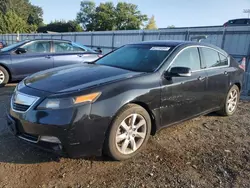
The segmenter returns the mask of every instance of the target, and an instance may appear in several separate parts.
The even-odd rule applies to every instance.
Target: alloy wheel
[[[2,84],[3,83],[5,79],[5,75],[4,75],[3,71],[0,70],[0,84]]]
[[[124,119],[119,126],[117,130],[116,137],[116,147],[120,153],[127,155],[131,154],[138,150],[143,143],[146,137],[147,131],[147,126],[145,118],[139,114],[131,114]]]
[[[236,108],[238,100],[238,94],[236,89],[234,89],[230,92],[227,102],[227,108],[230,113],[232,113]]]

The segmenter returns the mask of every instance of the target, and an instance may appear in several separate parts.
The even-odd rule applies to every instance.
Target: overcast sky
[[[166,27],[170,25],[175,25],[176,27],[189,26],[221,25],[230,19],[238,18],[247,17],[247,15],[243,13],[243,9],[250,9],[250,0],[124,0],[125,2],[129,2],[138,5],[140,11],[144,14],[147,14],[150,18],[153,14],[156,20],[157,26],[160,28]],[[44,11],[44,18],[45,24],[55,20],[68,20],[75,19],[77,13],[80,9],[80,4],[81,0],[30,0],[34,4],[42,7]],[[96,4],[98,4],[101,2],[106,2],[106,0],[95,0]],[[122,0],[107,0],[116,3]]]

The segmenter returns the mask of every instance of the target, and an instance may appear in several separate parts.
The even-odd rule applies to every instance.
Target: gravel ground
[[[54,188],[109,187],[179,187],[241,187],[250,187],[250,103],[241,100],[237,113],[231,117],[221,117],[214,114],[203,116],[163,130],[149,140],[148,147],[143,152],[133,159],[121,162],[113,162],[103,158],[88,158],[75,160],[66,158],[59,158],[54,155],[40,150],[20,141],[8,133],[4,116],[5,112],[9,107],[10,96],[13,90],[13,85],[0,89],[0,188],[26,188],[31,187]]]

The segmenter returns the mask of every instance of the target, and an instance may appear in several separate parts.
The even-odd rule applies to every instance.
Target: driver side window
[[[196,71],[201,69],[201,63],[199,54],[198,49],[199,48],[193,47],[186,49],[180,53],[174,61],[171,67],[186,67],[191,69],[191,71]]]
[[[48,41],[36,41],[38,42],[33,42],[25,45],[21,48],[24,48],[27,52],[28,53],[49,53],[50,51],[50,42]]]

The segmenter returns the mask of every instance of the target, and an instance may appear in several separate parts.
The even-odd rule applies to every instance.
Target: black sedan
[[[4,48],[0,52],[0,86],[4,86],[6,84],[10,81],[18,81],[24,79],[25,77],[37,72],[40,71],[56,67],[79,63],[83,63],[85,61],[93,61],[99,58],[100,54],[87,47],[74,43],[70,41],[60,40],[38,39],[36,40],[27,40],[19,42]]]
[[[11,131],[19,138],[54,151],[74,157],[106,154],[117,160],[124,160],[136,155],[146,144],[150,135],[154,135],[160,129],[194,117],[215,111],[222,115],[229,116],[235,114],[242,86],[243,71],[235,60],[224,51],[214,46],[200,43],[176,41],[157,41],[155,42],[146,42],[126,45],[107,55],[92,64],[82,64],[53,69],[35,74],[22,81],[16,88],[11,101],[11,108],[7,120]]]

